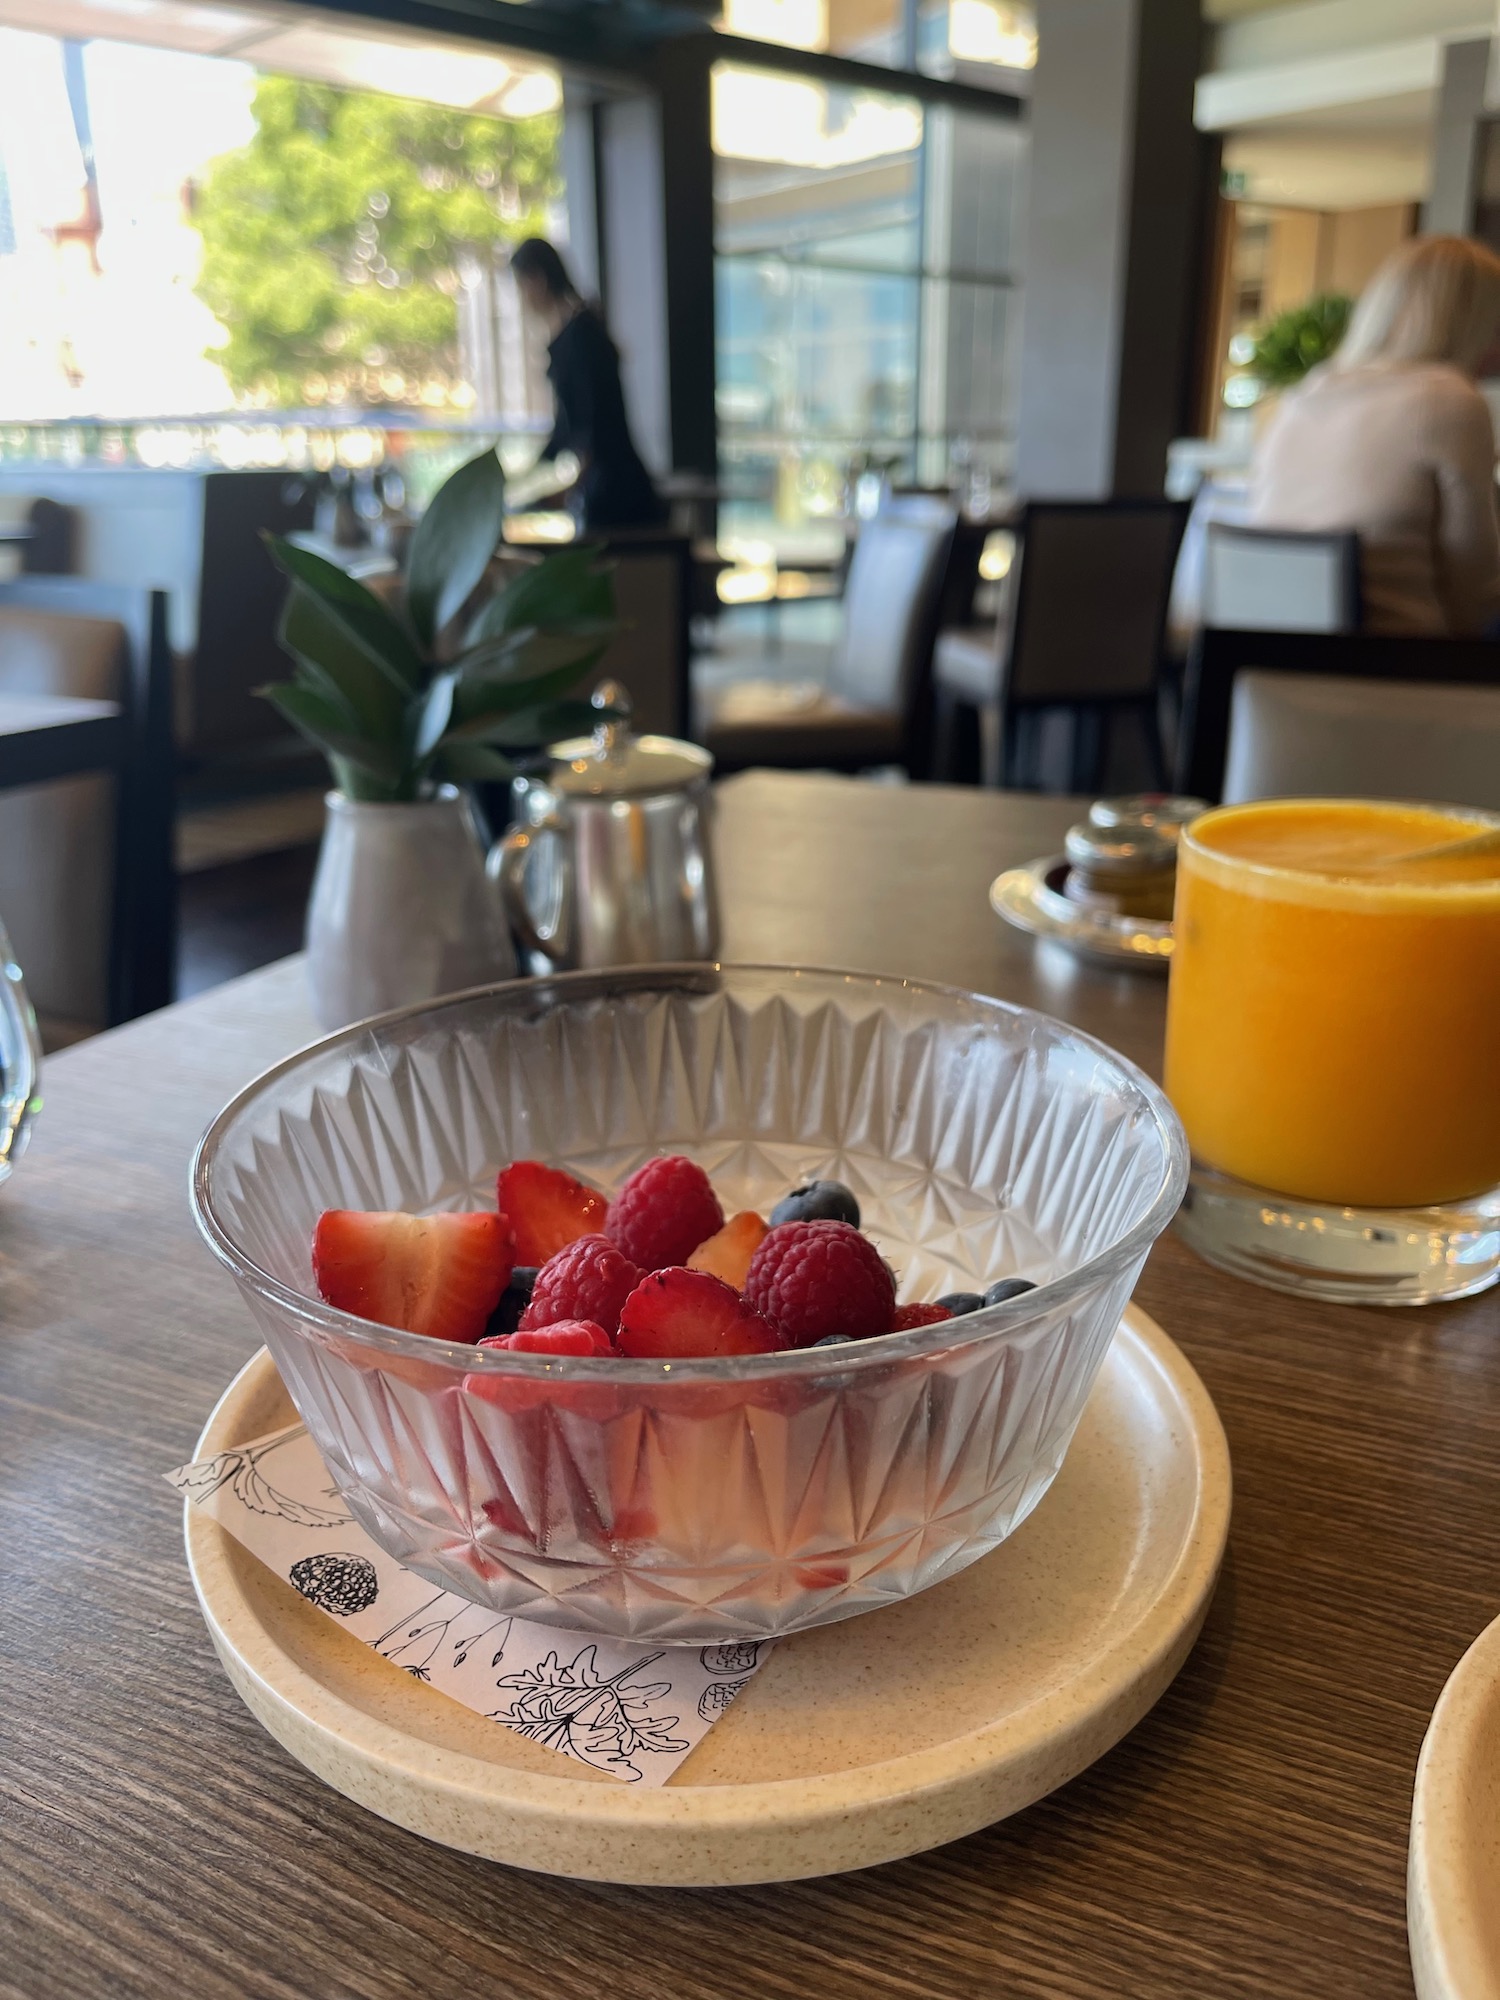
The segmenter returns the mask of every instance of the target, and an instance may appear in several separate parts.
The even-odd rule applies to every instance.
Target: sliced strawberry
[[[497,1177],[498,1210],[507,1218],[514,1238],[516,1263],[536,1268],[583,1235],[603,1232],[610,1207],[605,1197],[563,1171],[530,1159],[508,1165]]]
[[[787,1343],[770,1323],[746,1306],[733,1288],[710,1274],[677,1266],[648,1274],[630,1295],[622,1309],[618,1339],[619,1351],[626,1356],[686,1358],[776,1352]]]
[[[767,1223],[753,1210],[737,1214],[716,1233],[700,1245],[687,1260],[687,1268],[710,1273],[738,1290],[743,1289],[751,1258],[768,1231]]]
[[[519,1330],[513,1334],[483,1339],[477,1344],[481,1347],[523,1352],[575,1356],[609,1356],[616,1352],[614,1344],[603,1328],[592,1320],[557,1321],[542,1327]]]
[[[333,1306],[379,1324],[457,1342],[478,1341],[508,1282],[513,1265],[511,1235],[504,1216],[493,1213],[418,1215],[330,1210],[320,1217],[313,1240],[313,1268],[320,1295]]]
[[[896,1307],[891,1329],[897,1332],[910,1330],[947,1321],[955,1317],[947,1307],[935,1303],[915,1303]]]

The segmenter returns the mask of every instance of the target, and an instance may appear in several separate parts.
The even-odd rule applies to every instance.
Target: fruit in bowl
[[[709,1358],[829,1344],[938,1324],[1034,1289],[1024,1277],[1000,1279],[986,1291],[897,1306],[895,1274],[859,1228],[859,1206],[851,1190],[832,1180],[797,1189],[775,1205],[770,1226],[754,1211],[741,1211],[727,1224],[707,1173],[685,1156],[654,1157],[629,1177],[613,1202],[563,1171],[532,1160],[513,1163],[497,1177],[498,1214],[418,1216],[329,1210],[320,1217],[313,1239],[313,1272],[324,1301],[357,1316],[415,1333],[510,1350],[594,1357]],[[530,1271],[515,1325],[502,1307],[513,1277],[518,1243],[531,1253],[555,1245],[545,1264]]]
[[[194,1163],[194,1199],[205,1236],[236,1278],[349,1507],[397,1560],[481,1603],[573,1629],[684,1644],[765,1637],[867,1610],[927,1587],[992,1548],[1024,1520],[1056,1474],[1144,1255],[1180,1199],[1187,1161],[1179,1126],[1157,1089],[1113,1052],[1045,1018],[984,998],[905,982],[775,968],[692,967],[571,975],[468,994],[345,1031],[272,1071],[220,1115]]]

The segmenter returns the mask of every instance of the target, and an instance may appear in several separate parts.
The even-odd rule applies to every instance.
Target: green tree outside
[[[468,399],[459,363],[457,293],[505,244],[544,230],[546,205],[560,190],[557,114],[512,121],[282,76],[260,77],[252,101],[258,131],[245,147],[214,160],[194,200],[194,220],[204,247],[197,292],[227,330],[227,345],[212,351],[238,397],[268,407],[402,404],[461,410]]]

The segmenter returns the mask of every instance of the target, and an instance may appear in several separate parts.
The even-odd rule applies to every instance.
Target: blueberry
[[[518,1267],[513,1269],[509,1282],[487,1324],[485,1337],[498,1337],[516,1332],[520,1319],[532,1296],[538,1273],[538,1267]]]
[[[859,1204],[852,1191],[838,1181],[814,1180],[795,1189],[772,1208],[769,1219],[772,1226],[794,1221],[837,1220],[859,1229],[861,1220]]]
[[[980,1310],[986,1303],[985,1297],[979,1293],[968,1291],[957,1291],[940,1297],[935,1303],[945,1308],[954,1317],[961,1317]]]
[[[849,1344],[853,1337],[840,1334],[832,1334],[810,1344],[814,1347],[825,1347],[840,1344]]]
[[[998,1305],[1036,1288],[1034,1282],[1023,1278],[1008,1278],[997,1281],[986,1290],[983,1299],[984,1306]]]

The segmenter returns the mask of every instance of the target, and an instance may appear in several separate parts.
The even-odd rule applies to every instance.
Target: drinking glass
[[[34,1016],[5,928],[0,922],[0,1185],[8,1178],[27,1143],[30,1126],[41,1106],[40,1094],[41,1050]]]
[[[1450,863],[1404,863],[1400,858],[1500,822],[1460,808],[1338,800],[1279,800],[1222,808],[1197,819],[1180,837],[1164,1083],[1189,1135],[1194,1167],[1178,1230],[1209,1261],[1281,1290],[1335,1300],[1417,1304],[1476,1292],[1500,1279],[1500,865],[1493,853]]]

